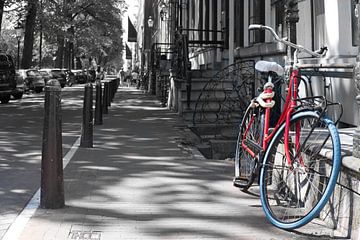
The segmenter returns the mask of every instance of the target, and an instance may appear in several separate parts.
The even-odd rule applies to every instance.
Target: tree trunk
[[[33,48],[34,38],[34,31],[36,22],[36,18],[38,1],[36,0],[29,0],[28,5],[28,10],[26,18],[25,32],[24,43],[23,56],[21,64],[21,68],[22,68],[26,69],[31,67],[32,61]]]
[[[57,37],[57,41],[58,49],[56,55],[55,69],[56,68],[63,68],[64,51],[64,40],[63,36],[59,35]]]
[[[1,26],[4,9],[4,6],[5,0],[0,0],[0,37],[1,35]]]
[[[67,41],[65,42],[64,53],[64,62],[63,67],[65,68],[69,68],[70,58],[70,54],[69,50],[70,46],[69,45],[69,41]]]

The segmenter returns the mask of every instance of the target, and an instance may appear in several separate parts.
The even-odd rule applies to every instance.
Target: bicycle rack
[[[331,83],[332,82],[328,83],[327,78],[345,78],[349,79],[353,78],[353,64],[326,64],[328,65],[320,64],[302,64],[298,66],[302,79],[305,84],[305,88],[306,92],[309,97],[300,99],[299,100],[302,106],[319,109],[319,110],[327,112],[330,106],[338,107],[338,110],[334,109],[334,121],[336,125],[339,122],[343,114],[343,108],[341,103],[326,99],[328,89],[331,87]],[[326,97],[320,96],[314,96],[312,87],[313,77],[321,77],[323,82],[323,95]]]

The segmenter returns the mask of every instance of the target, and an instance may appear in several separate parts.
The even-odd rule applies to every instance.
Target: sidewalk
[[[120,88],[109,110],[109,114],[104,116],[104,124],[94,128],[94,148],[90,149],[79,148],[64,171],[66,208],[56,210],[37,209],[21,233],[20,240],[55,240],[78,239],[106,240],[129,239],[318,239],[326,234],[315,228],[318,237],[305,232],[310,231],[289,232],[278,229],[267,222],[262,211],[258,196],[243,193],[232,186],[232,163],[224,160],[207,160],[180,144],[184,135],[183,126],[176,114],[159,107],[159,103],[154,98],[133,89]]]

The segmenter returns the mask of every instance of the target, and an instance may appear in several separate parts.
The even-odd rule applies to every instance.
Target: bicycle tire
[[[234,186],[246,191],[252,185],[257,175],[258,163],[258,156],[254,158],[247,152],[242,148],[242,140],[244,139],[243,135],[247,128],[248,130],[246,138],[251,141],[256,142],[260,148],[262,144],[263,128],[263,123],[264,115],[261,108],[250,105],[247,109],[241,123],[238,136],[236,145],[235,160],[235,176],[233,182]],[[251,124],[251,126],[248,125]]]
[[[266,150],[260,172],[260,196],[263,209],[268,220],[277,227],[284,229],[293,229],[298,228],[308,223],[314,218],[320,216],[320,212],[328,201],[334,189],[340,169],[341,163],[341,146],[338,132],[334,124],[329,118],[325,117],[320,118],[319,114],[313,111],[305,111],[293,115],[290,122],[291,126],[289,134],[289,140],[291,156],[294,163],[290,169],[282,150],[284,137],[285,123],[278,129]],[[292,131],[298,122],[301,124],[300,149],[301,154],[295,153],[296,149],[293,139],[295,138],[295,131]],[[332,152],[332,160],[326,157],[322,157],[319,152],[325,149]],[[312,132],[310,126],[315,128]]]

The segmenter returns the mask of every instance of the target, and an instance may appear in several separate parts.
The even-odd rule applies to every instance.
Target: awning
[[[126,59],[132,59],[132,53],[130,49],[126,43]]]
[[[128,42],[137,42],[137,32],[129,17],[128,18]]]

